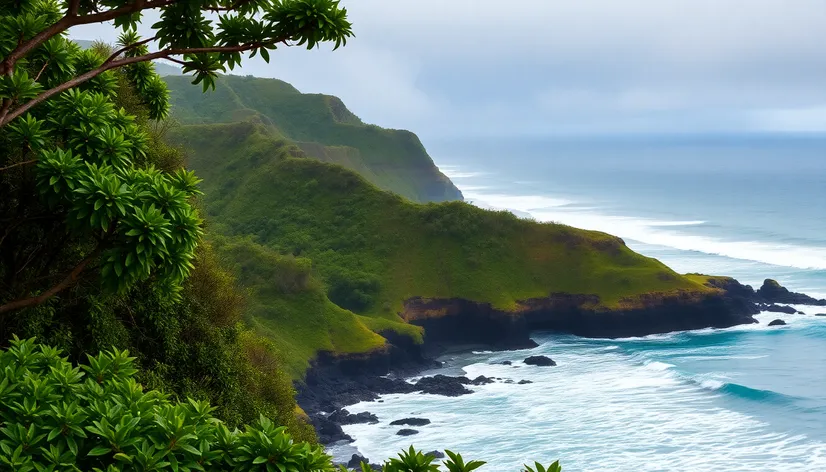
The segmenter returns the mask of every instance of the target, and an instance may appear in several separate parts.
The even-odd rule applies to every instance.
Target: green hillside
[[[238,123],[231,125],[204,125],[179,129],[173,138],[193,144],[189,165],[204,179],[205,206],[216,229],[228,238],[222,252],[237,265],[240,281],[253,289],[252,323],[282,346],[293,374],[298,376],[318,350],[357,352],[381,347],[383,339],[372,332],[390,328],[418,338],[418,328],[404,324],[399,316],[405,300],[417,296],[429,298],[459,298],[490,303],[503,310],[516,310],[519,301],[559,292],[597,295],[604,309],[629,306],[650,293],[707,292],[701,282],[680,276],[661,263],[631,251],[615,236],[553,224],[542,224],[518,218],[507,212],[489,212],[462,202],[418,204],[382,191],[349,169],[311,159],[291,157],[299,151],[289,141],[274,139],[263,124]]]
[[[171,76],[165,77],[171,91],[174,116],[185,125],[231,123],[243,121],[251,121],[263,124],[263,129],[274,139],[289,139],[310,157],[326,162],[335,163],[354,170],[379,187],[419,202],[461,200],[461,194],[448,178],[438,170],[417,136],[409,131],[385,129],[374,125],[365,124],[336,97],[318,94],[304,94],[285,82],[279,80],[229,75],[221,77],[217,82],[217,91],[204,95],[198,87],[192,87],[188,78]]]

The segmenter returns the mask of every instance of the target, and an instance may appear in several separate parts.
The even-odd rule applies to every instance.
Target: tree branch
[[[37,162],[37,159],[33,159],[29,160],[17,163],[0,168],[0,172],[1,172],[20,166],[31,164]]]
[[[12,103],[12,99],[4,99],[0,107],[0,127],[2,127],[9,112]]]
[[[45,61],[42,67],[39,71],[35,78],[33,79],[36,83],[37,82],[42,74],[45,70],[49,63],[49,61]]]
[[[78,15],[80,0],[71,0],[70,2],[68,11],[67,16],[73,17]]]
[[[220,7],[208,8],[207,10],[215,13],[233,11],[239,7],[251,2],[252,0],[238,0],[229,7]]]
[[[186,62],[172,57],[167,57],[166,59],[175,63],[179,64],[183,66],[186,66],[187,64]]]
[[[106,64],[114,60],[123,53],[127,51],[148,43],[156,39],[154,35],[153,37],[143,40],[134,44],[125,46],[118,50],[112,53],[102,64]]]
[[[149,61],[160,58],[168,58],[174,55],[181,55],[223,52],[242,52],[265,46],[269,46],[280,43],[285,43],[290,38],[280,38],[266,43],[253,43],[236,46],[218,46],[212,47],[169,49],[134,57],[128,57],[111,61],[103,64],[97,68],[76,77],[58,86],[46,91],[0,118],[0,129],[4,126],[30,109],[55,95],[74,87],[91,79],[108,70],[139,62]]]
[[[101,246],[98,246],[95,250],[79,263],[61,282],[37,296],[16,300],[0,306],[0,314],[29,307],[37,306],[64,290],[73,286],[78,282],[81,274],[89,263],[97,257],[101,251]]]
[[[73,0],[66,15],[48,28],[42,31],[27,41],[22,42],[5,58],[0,66],[0,75],[10,75],[16,62],[32,50],[53,37],[74,26],[110,21],[120,16],[134,13],[138,11],[170,5],[178,0],[151,0],[147,1],[139,0],[131,4],[97,13],[79,16],[71,12],[79,7],[79,0]]]

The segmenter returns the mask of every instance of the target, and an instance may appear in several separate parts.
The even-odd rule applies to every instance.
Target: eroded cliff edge
[[[770,279],[758,290],[727,277],[706,277],[706,283],[714,291],[704,294],[686,292],[661,296],[656,294],[623,301],[617,309],[601,307],[598,297],[556,293],[519,302],[517,309],[510,311],[499,310],[490,305],[457,298],[439,299],[411,298],[406,301],[401,315],[407,322],[424,328],[423,343],[414,343],[410,338],[383,332],[388,341],[384,347],[375,351],[352,356],[338,356],[325,352],[315,360],[304,381],[298,385],[298,400],[324,439],[346,441],[346,436],[330,414],[356,402],[374,400],[383,394],[409,392],[412,387],[401,379],[439,364],[434,358],[446,351],[477,348],[503,350],[536,347],[530,336],[534,331],[549,331],[586,337],[617,338],[708,328],[724,328],[757,322],[753,316],[770,304],[785,303],[826,306],[826,301],[789,291]]]

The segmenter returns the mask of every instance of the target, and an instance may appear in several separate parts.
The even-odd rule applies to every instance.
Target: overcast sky
[[[336,94],[363,120],[387,127],[407,128],[427,137],[491,135],[710,132],[826,132],[826,0],[478,0],[341,0],[348,9],[356,37],[339,51],[280,48],[269,65],[257,60],[247,61],[241,73],[287,80],[303,92]],[[100,26],[73,30],[73,38],[113,40],[114,31]]]

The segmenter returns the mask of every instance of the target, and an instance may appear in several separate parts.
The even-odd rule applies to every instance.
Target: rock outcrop
[[[532,356],[525,359],[524,363],[528,365],[539,366],[557,366],[556,362],[550,358],[546,356]]]
[[[396,420],[390,423],[391,426],[414,426],[418,427],[427,425],[431,423],[430,419],[420,418],[406,418],[404,419]]]
[[[775,303],[796,304],[820,306],[826,306],[826,299],[816,299],[807,295],[799,293],[791,292],[786,288],[782,286],[776,281],[772,279],[766,279],[760,289],[755,293],[762,299],[769,303]]]

